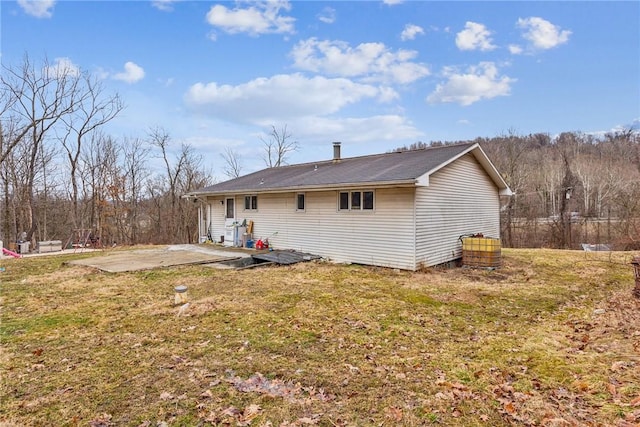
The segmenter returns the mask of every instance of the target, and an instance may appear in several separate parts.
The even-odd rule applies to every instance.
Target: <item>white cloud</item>
[[[144,69],[138,65],[133,62],[129,61],[124,64],[124,72],[118,73],[113,76],[114,79],[126,82],[127,83],[135,83],[143,79],[145,75]]]
[[[219,4],[212,7],[207,14],[207,22],[213,26],[221,29],[229,34],[246,33],[256,36],[256,35],[272,33],[293,33],[295,18],[288,16],[279,15],[282,10],[287,11],[291,9],[289,2],[281,0],[274,1],[241,2],[242,5],[248,4],[251,6],[243,8],[239,7],[231,9]]]
[[[495,49],[497,47],[492,44],[491,33],[483,24],[468,21],[465,25],[465,29],[459,32],[456,36],[456,45],[461,50],[476,50],[487,51]]]
[[[173,11],[173,5],[178,2],[183,0],[152,0],[151,2],[152,6],[162,11],[168,12]]]
[[[327,24],[331,24],[335,22],[336,18],[336,10],[330,7],[325,7],[318,16],[318,19],[322,22]]]
[[[621,132],[629,130],[631,130],[636,132],[640,131],[640,118],[635,118],[637,119],[634,119],[630,122],[623,125],[617,125],[612,128],[610,132]]]
[[[376,99],[381,102],[394,98],[394,90],[387,88],[355,83],[345,78],[330,79],[319,76],[309,78],[297,73],[289,75],[276,75],[269,78],[258,78],[240,85],[220,85],[214,82],[208,84],[198,83],[191,86],[185,96],[186,103],[194,110],[239,122],[255,123],[289,121],[293,118],[311,116],[326,116],[337,112],[347,106],[368,99]]]
[[[538,50],[543,50],[550,49],[567,42],[572,31],[567,30],[561,30],[561,28],[542,18],[538,17],[531,17],[527,18],[519,18],[517,22],[517,26],[524,30],[523,37],[531,43],[531,47]]]
[[[341,41],[320,41],[314,38],[301,41],[295,45],[291,52],[294,62],[294,67],[303,70],[344,77],[358,77],[367,82],[382,82],[408,84],[430,74],[428,69],[425,65],[411,61],[417,56],[417,51],[403,50],[392,52],[382,43],[362,43],[353,49],[348,43]]]
[[[407,24],[401,34],[401,40],[403,41],[410,40],[414,40],[417,35],[426,33],[422,27],[412,24]]]
[[[389,6],[392,6],[400,4],[404,2],[404,0],[383,0],[383,3]]]
[[[53,10],[56,0],[18,0],[18,4],[24,11],[26,13],[37,18],[51,18],[53,13],[52,8]]]
[[[67,57],[59,57],[61,58],[56,58],[54,64],[46,66],[44,70],[44,74],[52,78],[61,78],[67,76],[76,77],[80,75],[81,71],[79,67],[71,61],[71,59]]]
[[[518,55],[523,53],[523,49],[521,46],[513,44],[509,44],[508,48],[511,54]]]
[[[447,78],[446,83],[438,84],[435,90],[427,98],[428,103],[457,103],[464,106],[470,105],[483,99],[490,99],[499,96],[506,96],[510,94],[511,84],[517,80],[504,76],[499,76],[497,68],[493,62],[482,62],[475,66],[469,67],[466,73],[457,73],[453,68],[445,68],[444,73]]]

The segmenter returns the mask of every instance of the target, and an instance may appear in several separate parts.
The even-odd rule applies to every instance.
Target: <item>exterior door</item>
[[[234,242],[235,222],[235,198],[225,198],[225,225],[224,246],[233,246]]]
[[[236,219],[235,198],[226,198],[225,201],[225,226],[229,226],[233,225],[236,221]]]

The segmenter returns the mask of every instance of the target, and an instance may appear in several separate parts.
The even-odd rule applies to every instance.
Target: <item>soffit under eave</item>
[[[264,189],[243,189],[223,191],[207,192],[205,191],[188,193],[189,196],[202,197],[216,197],[236,195],[270,194],[287,193],[294,193],[328,191],[362,189],[390,188],[407,187],[413,187],[417,185],[416,179],[408,180],[388,182],[371,182],[351,183],[337,184],[329,186],[321,186],[295,187]]]

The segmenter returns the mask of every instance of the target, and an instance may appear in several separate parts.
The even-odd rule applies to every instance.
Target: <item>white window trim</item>
[[[357,189],[344,190],[337,190],[337,212],[374,212],[376,208],[376,197],[375,190],[369,189]],[[373,205],[372,209],[364,209],[364,192],[371,192],[373,195]],[[352,193],[359,192],[360,194],[360,208],[354,209],[352,207]],[[340,209],[340,197],[342,193],[348,193],[348,209]]]
[[[306,193],[296,193],[295,202],[296,212],[306,212],[306,206],[307,202],[306,197]],[[298,206],[298,199],[301,194],[304,198],[304,207],[303,209],[299,209]]]
[[[258,196],[255,194],[248,194],[243,196],[243,211],[246,212],[257,212],[258,210]],[[252,208],[251,206],[251,202],[253,197],[255,197],[256,203],[256,208]],[[249,198],[249,208],[247,208],[246,203],[247,198]]]

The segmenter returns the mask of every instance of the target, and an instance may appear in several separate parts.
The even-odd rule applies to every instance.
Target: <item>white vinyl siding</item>
[[[414,269],[414,243],[413,188],[375,189],[375,210],[360,210],[356,212],[336,211],[337,191],[305,192],[305,210],[303,216],[296,209],[296,193],[260,194],[260,210],[255,212],[238,212],[237,222],[254,221],[254,239],[267,238],[275,249],[291,249],[316,254],[337,262],[349,262],[406,269]],[[216,222],[224,225],[224,217]]]
[[[472,154],[467,154],[429,176],[427,186],[370,189],[364,188],[324,191],[308,191],[304,193],[304,214],[297,209],[297,192],[277,193],[259,193],[259,211],[236,211],[236,220],[241,223],[245,220],[254,222],[253,239],[268,238],[274,249],[291,249],[320,255],[334,262],[348,262],[413,270],[421,267],[441,264],[461,257],[461,243],[458,236],[480,232],[489,237],[500,237],[498,188]],[[374,190],[374,209],[368,211],[366,197],[361,198],[363,209],[355,211],[339,210],[340,192],[348,192],[347,205],[351,200],[351,191],[365,192]],[[220,202],[225,197],[210,198],[213,231],[212,235],[217,242],[225,231],[225,207]],[[238,194],[236,201],[244,201],[244,194]]]
[[[429,177],[429,186],[416,188],[416,267],[441,264],[461,257],[461,243],[458,236],[468,234],[482,233],[487,237],[500,237],[498,189],[472,154],[467,154]]]
[[[208,199],[211,209],[211,216],[210,220],[211,224],[211,236],[215,242],[220,242],[221,236],[225,236],[225,224],[226,210],[224,202],[225,198],[220,197],[216,198],[210,198]]]

